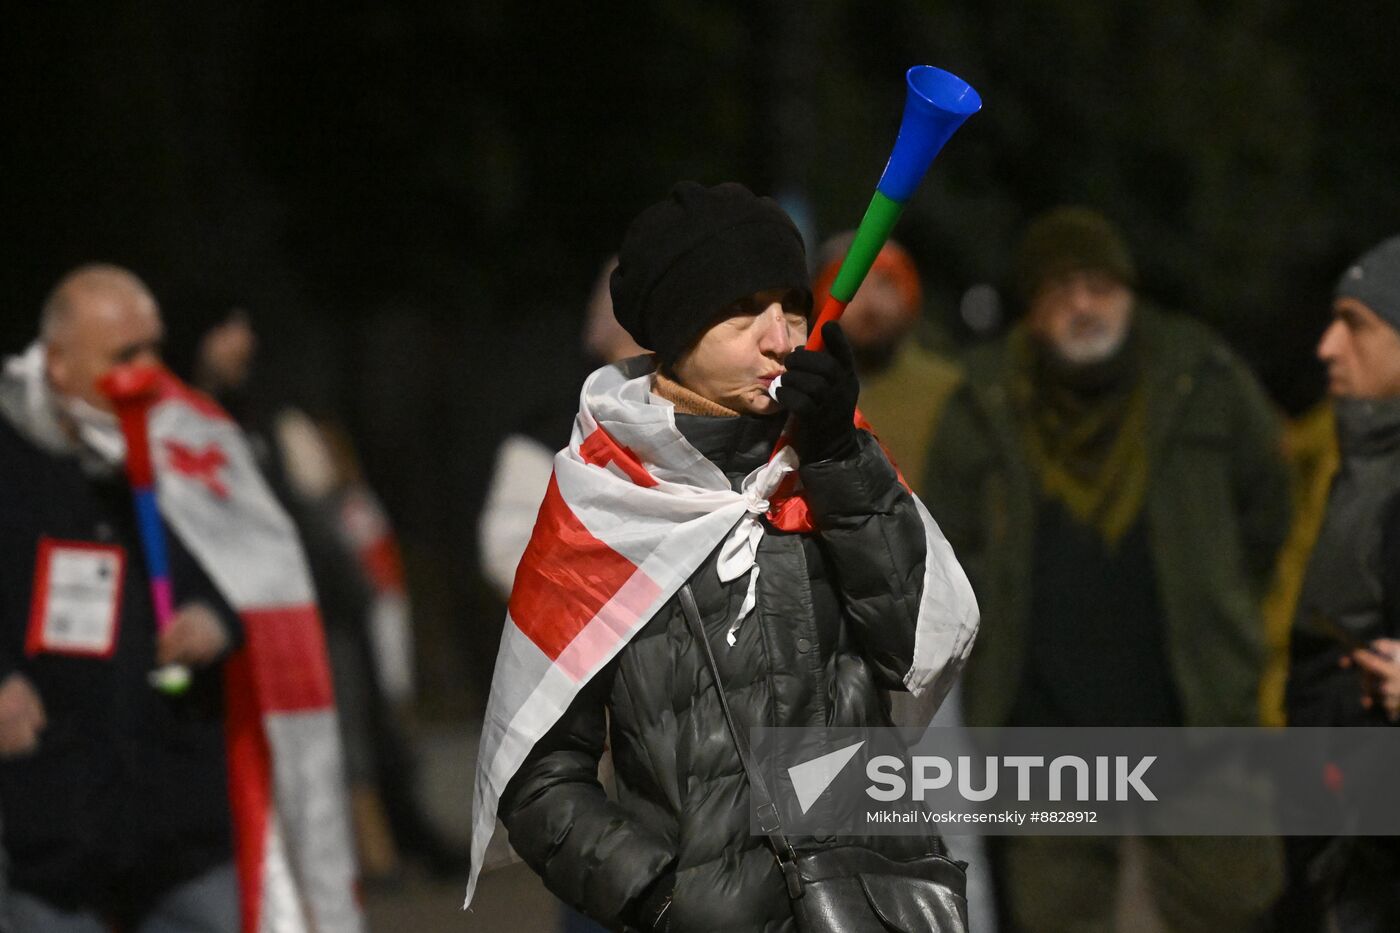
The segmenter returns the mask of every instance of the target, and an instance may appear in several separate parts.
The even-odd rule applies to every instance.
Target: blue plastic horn
[[[967,118],[982,108],[981,97],[965,81],[937,67],[922,65],[908,69],[906,103],[898,136],[880,181],[811,332],[807,345],[810,350],[822,348],[821,327],[828,321],[837,319],[864,279],[908,201],[943,146]]]
[[[902,121],[894,148],[877,188],[885,196],[899,203],[906,202],[921,182],[935,156],[967,118],[981,109],[981,97],[968,83],[948,72],[933,66],[921,65],[910,68],[906,75],[908,89]]]

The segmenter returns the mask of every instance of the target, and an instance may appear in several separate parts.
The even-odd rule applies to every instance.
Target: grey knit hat
[[[1361,302],[1393,328],[1400,330],[1400,234],[1384,241],[1366,253],[1342,275],[1336,287],[1336,297],[1349,297]]]

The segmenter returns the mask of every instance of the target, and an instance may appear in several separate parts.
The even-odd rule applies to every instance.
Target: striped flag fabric
[[[529,545],[517,569],[482,729],[473,799],[472,864],[464,907],[472,902],[484,856],[494,831],[499,797],[537,741],[556,723],[585,684],[615,656],[721,544],[720,574],[723,581],[758,572],[754,559],[764,520],[798,463],[790,446],[747,478],[736,493],[721,470],[687,442],[676,427],[673,406],[650,395],[652,357],[639,357],[597,369],[585,382],[570,444],[558,454]],[[914,664],[905,681],[910,690],[946,692],[972,644],[978,616],[970,585],[938,528],[920,504],[928,547]]]
[[[212,402],[165,373],[148,425],[159,507],[170,531],[178,536],[241,618],[246,644],[225,663],[226,726],[230,793],[244,933],[354,933],[364,928],[355,888],[357,874],[344,785],[342,754],[323,632],[308,568],[295,529],[262,478],[240,428]]]

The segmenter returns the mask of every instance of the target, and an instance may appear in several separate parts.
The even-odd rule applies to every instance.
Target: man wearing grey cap
[[[1293,624],[1286,706],[1290,726],[1382,726],[1400,721],[1400,239],[1397,235],[1369,251],[1340,277],[1333,306],[1333,320],[1320,339],[1317,354],[1327,367],[1341,455],[1340,469],[1330,492],[1322,528],[1309,561]],[[1400,850],[1391,839],[1301,839],[1290,841],[1290,870],[1296,880],[1286,902],[1293,929],[1400,930]],[[1307,913],[1307,925],[1297,925]]]

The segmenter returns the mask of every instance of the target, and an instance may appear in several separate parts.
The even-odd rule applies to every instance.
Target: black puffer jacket
[[[515,848],[560,898],[616,929],[621,927],[633,903],[657,878],[676,873],[670,930],[679,933],[793,930],[785,885],[763,837],[750,834],[749,790],[701,652],[674,597],[589,685],[526,760],[502,797],[500,813]],[[925,553],[923,530],[914,505],[873,439],[862,433],[859,453],[851,459],[806,465],[800,470],[820,532],[796,536],[767,528],[758,550],[758,608],[739,626],[733,648],[724,640],[746,594],[747,576],[724,585],[718,580],[713,553],[690,580],[735,716],[746,726],[889,725],[884,689],[899,689],[911,664]],[[676,416],[681,433],[736,483],[764,461],[781,426],[781,418]],[[927,837],[884,837],[865,841],[898,858],[935,851],[938,843]],[[617,803],[607,799],[595,776],[605,740],[611,745],[617,776]]]

